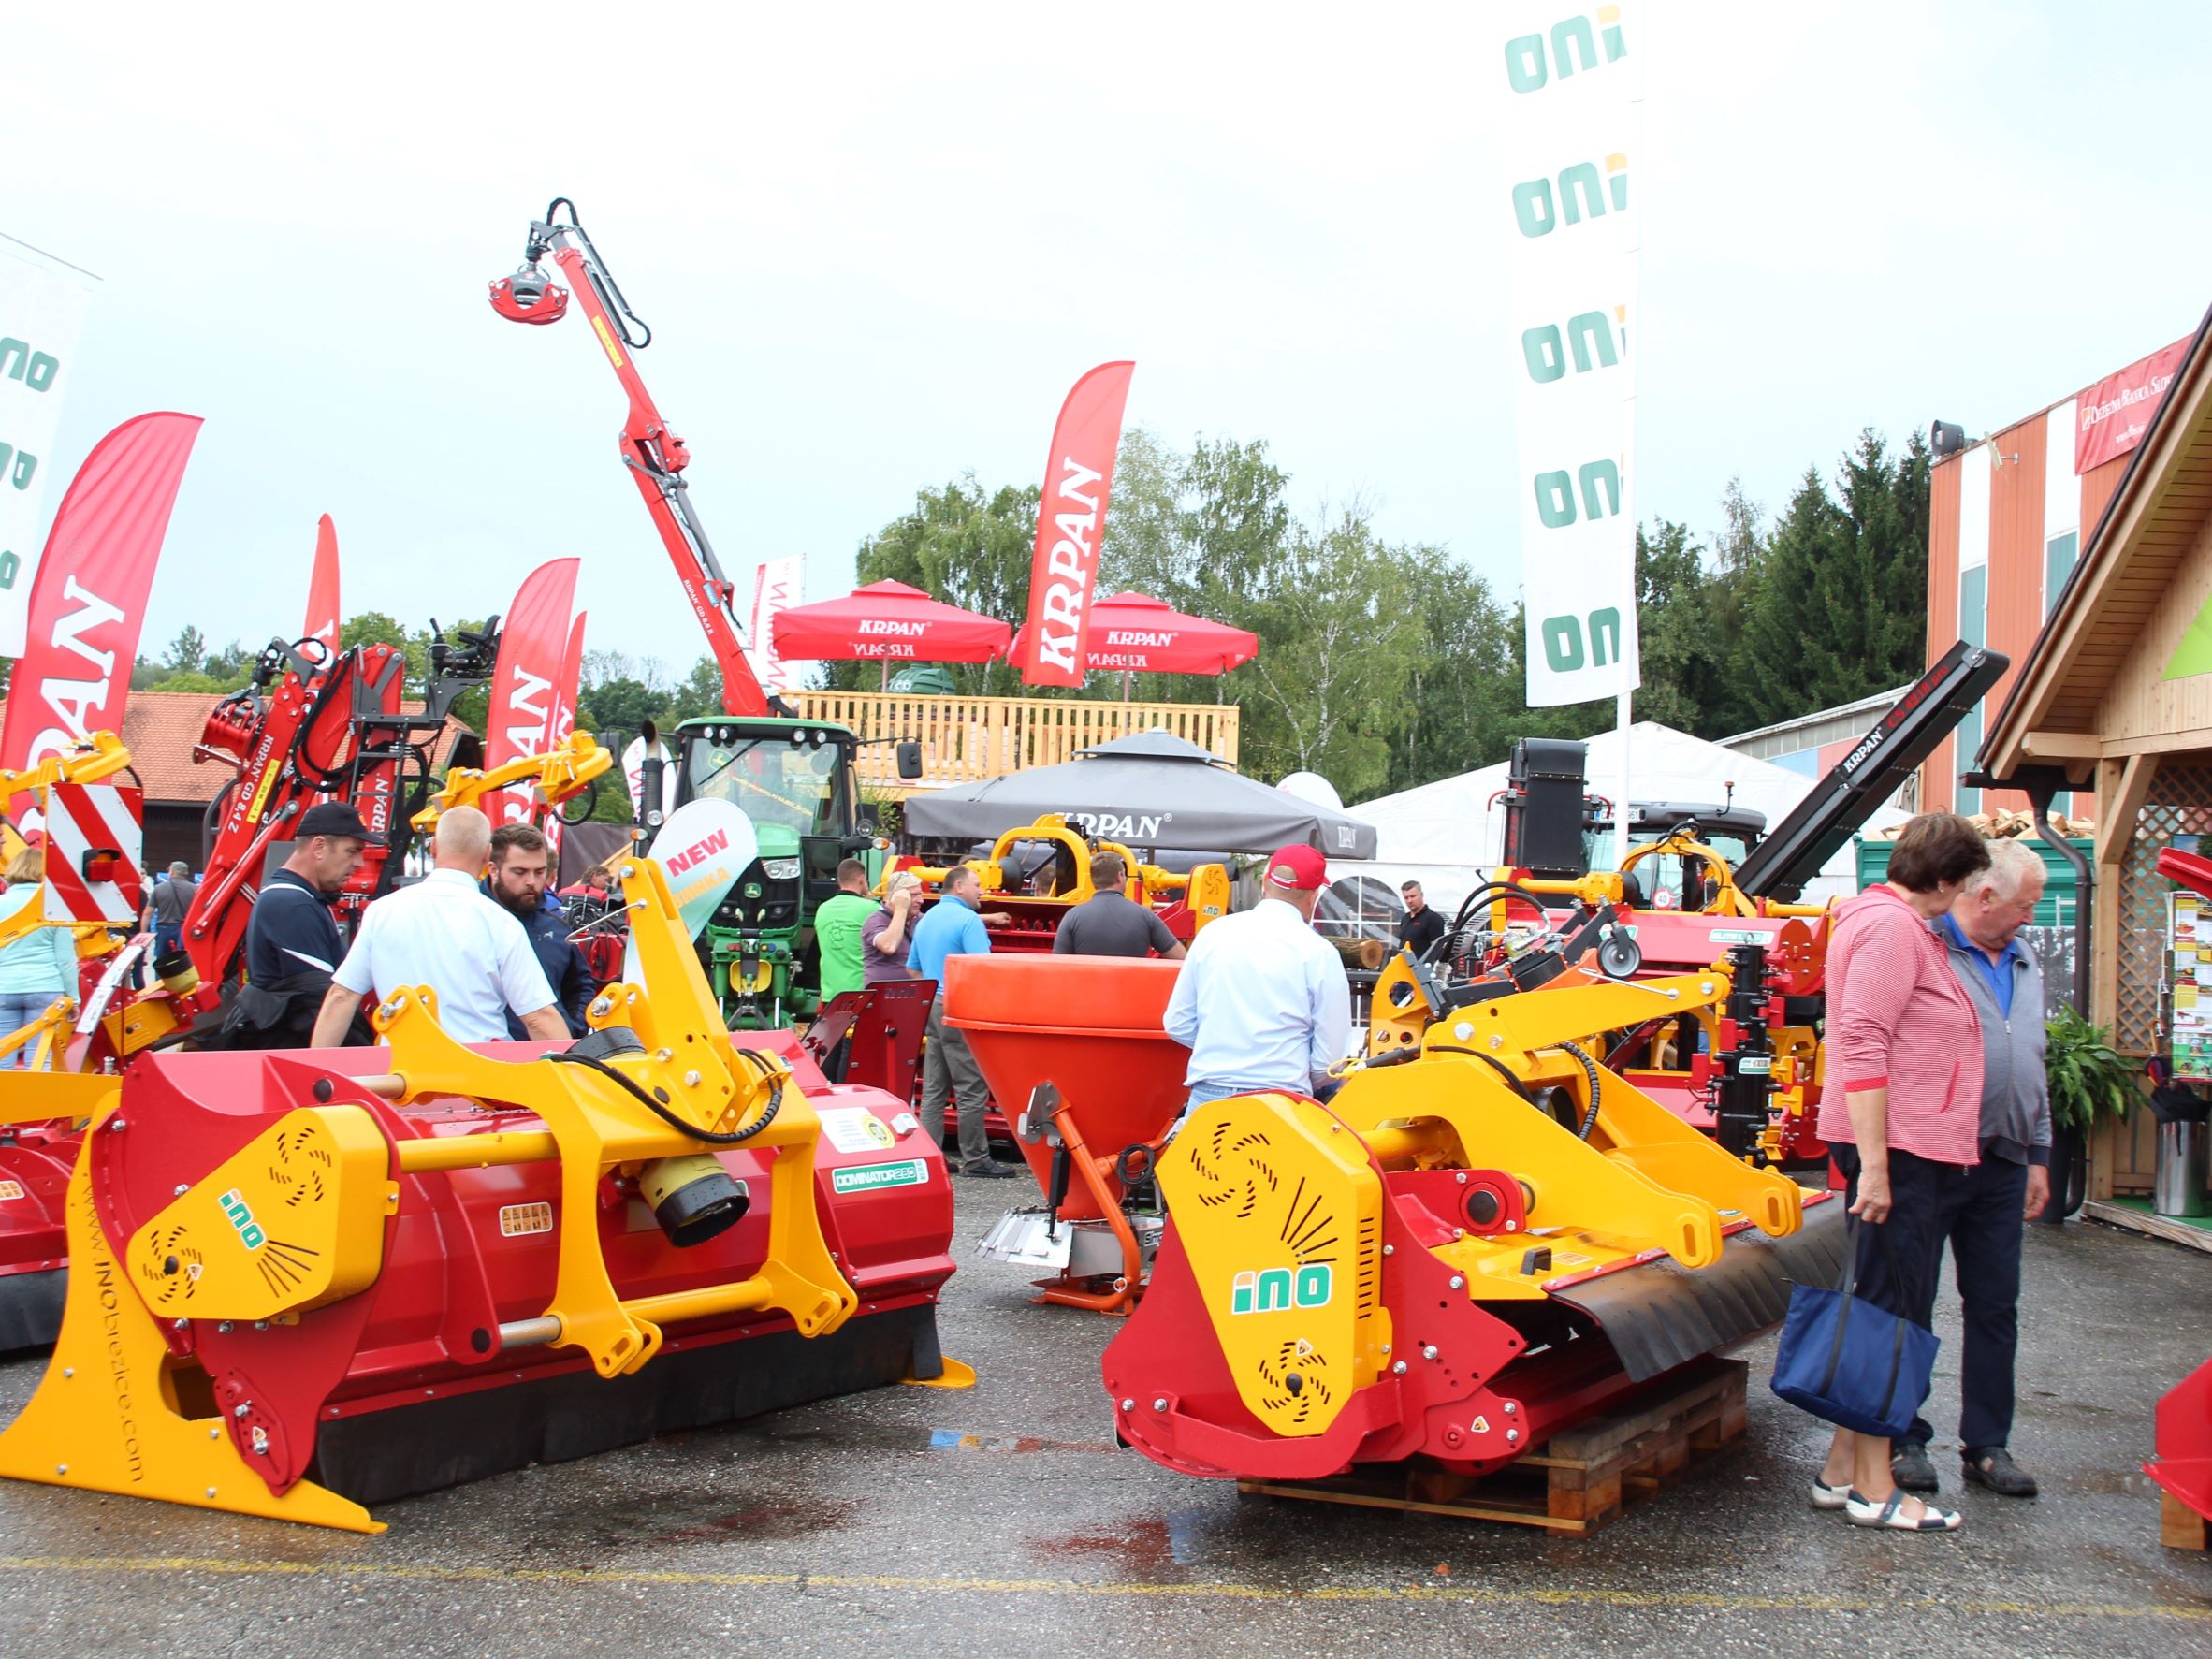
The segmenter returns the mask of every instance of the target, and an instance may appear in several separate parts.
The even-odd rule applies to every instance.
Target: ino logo
[[[254,1219],[252,1212],[239,1188],[232,1188],[220,1195],[219,1203],[224,1213],[238,1232],[242,1244],[249,1250],[259,1249],[266,1242],[266,1235]]]
[[[1579,162],[1562,170],[1556,181],[1543,177],[1516,184],[1511,192],[1517,225],[1522,236],[1532,239],[1550,235],[1562,222],[1570,226],[1605,216],[1609,199],[1611,211],[1624,211],[1628,205],[1627,158],[1623,153],[1607,154],[1603,180],[1594,162]]]
[[[1504,47],[1509,86],[1517,95],[1541,91],[1554,80],[1564,80],[1578,72],[1600,68],[1599,45],[1602,39],[1605,65],[1619,61],[1627,54],[1619,6],[1599,7],[1594,19],[1580,15],[1564,18],[1546,34],[1535,33],[1510,38]]]
[[[1332,1270],[1329,1265],[1317,1263],[1299,1267],[1294,1273],[1288,1269],[1240,1272],[1232,1279],[1231,1316],[1293,1309],[1311,1309],[1326,1305],[1332,1297]]]
[[[1546,529],[1564,528],[1577,523],[1577,485],[1579,488],[1582,519],[1593,520],[1616,515],[1620,512],[1621,480],[1619,465],[1611,459],[1598,459],[1583,464],[1572,477],[1564,468],[1535,474],[1534,485],[1541,522]]]
[[[1603,667],[1620,660],[1621,616],[1618,608],[1607,607],[1591,612],[1586,620],[1570,614],[1546,618],[1541,626],[1541,638],[1547,665],[1554,673],[1570,673],[1587,667]]]
[[[1626,342],[1625,306],[1615,305],[1611,318],[1603,311],[1590,311],[1568,319],[1564,338],[1559,325],[1547,324],[1524,330],[1521,336],[1525,365],[1533,381],[1545,385],[1561,379],[1568,372],[1567,360],[1570,354],[1576,374],[1617,366]]]

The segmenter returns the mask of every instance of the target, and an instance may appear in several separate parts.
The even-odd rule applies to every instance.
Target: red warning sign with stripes
[[[146,888],[142,870],[142,790],[114,785],[57,783],[46,790],[43,916],[49,923],[93,922],[135,923],[143,907]]]

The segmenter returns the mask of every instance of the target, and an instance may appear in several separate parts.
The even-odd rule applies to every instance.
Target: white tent
[[[1493,800],[1506,789],[1508,764],[1502,762],[1465,774],[1349,807],[1345,810],[1377,826],[1377,854],[1374,861],[1331,860],[1332,877],[1375,876],[1394,886],[1405,880],[1421,880],[1430,904],[1448,912],[1502,859],[1504,811]],[[1627,735],[1633,800],[1723,806],[1733,783],[1733,803],[1764,812],[1770,832],[1812,787],[1816,780],[1658,723],[1633,723]],[[1586,777],[1588,793],[1608,796],[1618,786],[1621,735],[1609,729],[1589,739]],[[1805,889],[1808,902],[1857,891],[1853,849],[1848,842]],[[1861,834],[1901,822],[1909,815],[1888,806],[1878,809]]]

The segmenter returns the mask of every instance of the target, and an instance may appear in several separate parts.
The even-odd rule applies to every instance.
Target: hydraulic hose
[[[1578,1131],[1578,1139],[1587,1142],[1595,1125],[1599,1111],[1601,1093],[1600,1073],[1597,1065],[1584,1050],[1575,1043],[1562,1041],[1559,1046],[1579,1060],[1586,1071],[1590,1091],[1589,1103]]]
[[[736,1131],[724,1133],[701,1128],[681,1120],[628,1076],[595,1056],[566,1052],[553,1052],[544,1057],[554,1062],[582,1066],[614,1082],[661,1120],[681,1133],[712,1145],[732,1146],[743,1143],[766,1129],[777,1116],[781,1103],[785,1078],[778,1075],[771,1084],[768,1105],[756,1121]],[[753,1067],[759,1075],[768,1077],[771,1067],[749,1051],[739,1049],[732,1051]]]

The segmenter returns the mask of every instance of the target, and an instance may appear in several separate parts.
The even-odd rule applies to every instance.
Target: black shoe
[[[1914,1493],[1931,1493],[1939,1491],[1939,1480],[1925,1444],[1904,1441],[1894,1448],[1892,1459],[1892,1477],[1899,1487]]]
[[[2039,1490],[2036,1480],[2014,1461],[2005,1448],[1996,1447],[1963,1453],[1962,1475],[1969,1483],[1979,1484],[1999,1494],[2013,1497],[2035,1497]]]
[[[963,1175],[980,1178],[995,1178],[1007,1179],[1015,1178],[1017,1172],[1010,1167],[987,1159],[978,1164],[964,1166],[957,1171]]]

